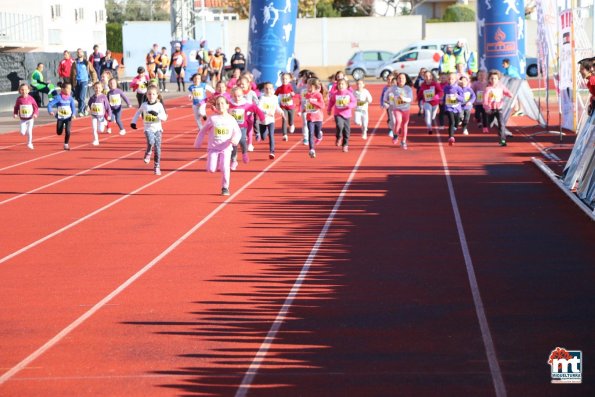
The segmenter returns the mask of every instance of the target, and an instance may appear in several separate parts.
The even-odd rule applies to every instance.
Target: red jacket
[[[59,77],[66,78],[70,78],[71,70],[74,61],[71,57],[67,59],[62,59],[59,64],[58,69],[58,73]]]
[[[293,87],[289,84],[285,85],[282,85],[276,89],[275,94],[279,99],[281,108],[283,109],[290,110],[295,108],[295,92],[293,91]]]

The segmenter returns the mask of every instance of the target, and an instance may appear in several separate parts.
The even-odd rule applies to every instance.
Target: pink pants
[[[397,137],[402,126],[402,131],[401,140],[406,142],[408,130],[408,125],[410,118],[410,110],[405,110],[395,109],[393,112],[395,122],[394,131],[395,137]]]
[[[222,188],[229,188],[230,181],[230,177],[231,147],[222,151],[209,151],[207,155],[207,171],[213,173],[220,169],[222,173]]]

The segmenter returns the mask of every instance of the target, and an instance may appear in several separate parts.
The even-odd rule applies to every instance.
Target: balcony
[[[15,13],[0,12],[0,51],[5,51],[13,49],[19,49],[39,47],[43,45],[42,17],[38,15]]]

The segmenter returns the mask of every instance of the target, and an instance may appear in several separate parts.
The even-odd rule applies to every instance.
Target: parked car
[[[386,51],[358,51],[349,60],[345,69],[345,73],[351,75],[355,80],[359,80],[367,76],[376,76],[378,71],[379,66],[391,59],[393,53]]]
[[[387,63],[380,67],[377,76],[385,81],[392,72],[402,72],[407,74],[412,77],[417,76],[421,68],[424,68],[433,72],[436,74],[438,71],[438,66],[443,53],[441,50],[421,49],[417,50],[413,50],[396,55]]]
[[[443,39],[422,40],[413,42],[396,53],[395,52],[395,56],[404,54],[406,52],[417,50],[426,50],[424,49],[446,51],[447,47],[450,46],[455,47],[458,42],[461,42],[466,50],[468,50],[468,46],[466,38],[441,38]]]

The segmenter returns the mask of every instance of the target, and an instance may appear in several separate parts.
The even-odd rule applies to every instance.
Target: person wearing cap
[[[146,58],[146,70],[147,70],[150,77],[151,78],[155,78],[156,74],[156,66],[155,59],[159,51],[159,47],[157,43],[154,43],[151,50],[147,53]]]
[[[185,75],[185,71],[187,64],[186,56],[181,49],[181,43],[175,43],[174,48],[174,52],[171,58],[171,66],[174,70],[178,87],[178,92],[185,91],[185,83],[184,79]]]

